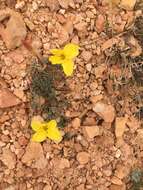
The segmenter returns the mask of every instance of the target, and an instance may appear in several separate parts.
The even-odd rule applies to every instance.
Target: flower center
[[[62,54],[60,56],[62,60],[65,60],[65,56],[66,55]]]
[[[47,125],[45,125],[47,124],[43,125],[43,128],[46,132],[47,128]]]

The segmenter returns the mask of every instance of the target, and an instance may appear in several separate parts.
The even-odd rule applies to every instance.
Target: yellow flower
[[[57,122],[54,120],[52,120],[48,122],[43,122],[36,120],[33,119],[31,123],[31,125],[32,129],[36,132],[35,133],[32,137],[32,141],[38,142],[42,142],[42,141],[46,140],[47,137],[52,140],[58,143],[59,142],[62,140],[62,136],[60,131],[59,130],[57,126]]]
[[[53,55],[49,57],[49,61],[53,64],[61,64],[63,68],[64,73],[68,76],[71,76],[73,72],[74,67],[74,63],[73,60],[79,53],[79,46],[75,44],[71,43],[67,44],[63,49],[53,49],[49,51],[53,54]]]

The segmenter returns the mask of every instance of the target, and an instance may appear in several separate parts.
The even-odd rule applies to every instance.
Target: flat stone
[[[8,49],[14,49],[22,44],[22,42],[25,38],[27,33],[25,24],[20,14],[8,8],[4,10],[1,10],[0,13],[0,22],[1,22],[8,17],[9,17],[9,19],[7,23],[5,28],[3,25],[1,25],[0,30],[0,34],[6,45]]]
[[[10,151],[12,150],[5,148],[3,150],[3,154],[1,156],[1,158],[0,158],[3,163],[10,169],[14,169],[16,164],[16,157],[14,153]]]
[[[47,163],[47,161],[44,155],[44,153],[42,147],[40,143],[32,142],[30,142],[26,148],[25,154],[24,154],[22,158],[22,162],[26,164],[28,166],[29,166],[33,163],[31,162],[34,162],[33,167],[39,169],[44,169],[46,167]]]
[[[100,133],[99,126],[83,126],[85,133],[86,136],[91,139],[95,137],[100,135]]]
[[[25,99],[24,91],[19,89],[15,89],[14,92],[15,95],[20,99],[24,101]]]
[[[0,108],[6,108],[15,106],[21,103],[21,101],[11,92],[7,89],[0,89]]]
[[[113,122],[113,121],[115,117],[115,110],[113,106],[111,105],[106,104],[102,102],[97,102],[93,107],[93,111],[97,113],[102,119],[104,119],[105,122]]]
[[[123,184],[122,180],[115,176],[113,176],[111,180],[112,183],[116,185],[122,185]]]

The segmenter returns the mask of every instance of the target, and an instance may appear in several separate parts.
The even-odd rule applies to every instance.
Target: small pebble
[[[78,118],[76,118],[72,120],[72,127],[76,129],[78,129],[80,126],[81,120]]]
[[[86,69],[89,73],[90,72],[92,68],[92,63],[91,65],[90,63],[86,65]]]
[[[80,164],[83,165],[88,163],[89,161],[90,155],[86,152],[79,152],[77,155],[77,159]]]

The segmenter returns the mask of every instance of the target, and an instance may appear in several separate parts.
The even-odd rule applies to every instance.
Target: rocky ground
[[[112,1],[100,0],[0,0],[0,118],[0,190],[126,190],[135,188],[132,183],[131,178],[132,173],[137,169],[142,171],[143,147],[143,136],[142,119],[143,115],[142,94],[143,74],[142,61],[142,44],[143,24],[142,9],[143,5],[142,1],[126,0]],[[75,63],[74,76],[65,78],[58,69],[54,71],[56,75],[62,75],[61,79],[57,79],[56,91],[58,101],[55,107],[56,119],[60,121],[64,118],[62,130],[64,134],[63,140],[58,145],[48,139],[42,143],[35,143],[30,141],[32,130],[30,124],[32,115],[41,115],[44,119],[49,118],[50,111],[43,111],[41,105],[46,104],[45,97],[38,91],[34,91],[35,84],[31,73],[37,64],[44,69],[47,66],[44,60],[41,66],[42,57],[48,57],[50,48],[60,48],[70,42],[77,43],[80,47],[80,55],[76,58]],[[33,109],[33,101],[39,106]],[[48,105],[52,107],[52,99]],[[39,83],[38,90],[43,84]],[[62,103],[68,102],[68,106]],[[138,175],[138,171],[133,175]],[[62,104],[58,103],[61,99]]]

